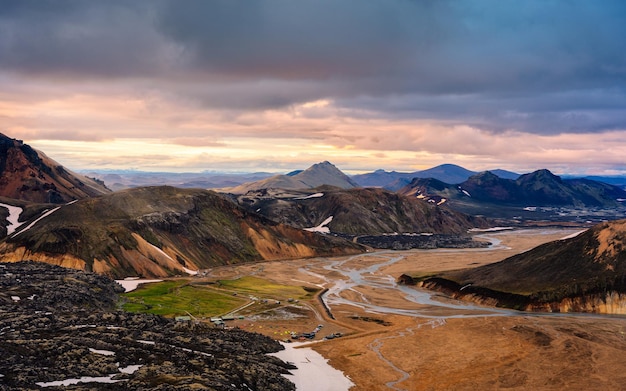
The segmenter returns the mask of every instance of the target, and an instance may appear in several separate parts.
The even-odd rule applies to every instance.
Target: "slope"
[[[330,232],[354,235],[376,235],[392,233],[423,233],[464,234],[469,229],[479,226],[483,227],[487,224],[483,219],[471,217],[419,199],[406,197],[380,188],[370,188],[340,189],[326,186],[316,189],[317,193],[305,192],[283,191],[278,190],[272,191],[267,190],[248,193],[237,198],[238,202],[250,210],[254,210],[270,219],[300,228],[327,227]]]
[[[581,311],[626,314],[626,219],[600,224],[575,237],[548,243],[496,263],[476,268],[444,273],[424,280],[423,285],[430,288],[451,290],[458,297],[489,302],[497,305],[522,309],[536,309],[558,311]]]
[[[220,265],[254,261],[353,253],[360,251],[360,247],[346,241],[301,230],[273,222],[239,207],[228,199],[208,190],[179,189],[171,187],[146,187],[126,190],[95,198],[86,199],[51,210],[40,220],[23,225],[0,243],[0,261],[13,261],[31,259],[104,274],[118,278],[130,276],[160,277],[194,271]]]
[[[110,192],[103,183],[71,172],[41,152],[34,149],[20,140],[10,138],[0,133],[0,196],[39,203],[63,203],[78,199],[106,194]]]

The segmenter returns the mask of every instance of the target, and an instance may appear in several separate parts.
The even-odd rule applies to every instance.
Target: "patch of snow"
[[[142,340],[138,340],[136,341],[144,344],[153,345],[157,344],[153,341]]]
[[[164,280],[153,279],[155,280],[132,278],[133,277],[122,280],[114,280],[123,287],[124,287],[126,293],[135,290],[140,284],[149,283],[160,282]]]
[[[445,203],[447,200],[448,199],[442,198],[437,204],[437,205],[441,205]]]
[[[36,384],[41,387],[50,387],[67,386],[82,383],[96,382],[97,383],[116,383],[122,380],[113,380],[112,377],[118,374],[113,375],[98,377],[93,377],[85,376],[80,378],[68,379],[59,381],[45,382],[37,382]]]
[[[462,192],[469,197],[471,197],[470,193],[463,189],[461,189]]]
[[[427,197],[422,194],[420,192],[416,197],[416,198],[421,199],[423,199]]]
[[[192,270],[185,267],[183,267],[183,270],[190,275],[197,275],[198,273],[198,271]]]
[[[60,206],[50,210],[49,210],[45,212],[39,217],[34,221],[32,222],[25,228],[16,233],[14,233],[12,237],[14,238],[21,234],[22,233],[27,231],[31,228],[38,222],[44,218],[55,212],[61,208]]]
[[[79,200],[74,200],[72,201],[71,201],[65,204],[66,205],[70,205],[78,201]]]
[[[175,262],[173,258],[163,251],[163,250],[156,246],[146,241],[147,243],[159,253],[162,255]],[[199,271],[195,271],[184,267],[182,267],[185,272],[190,275],[197,275]]]
[[[127,374],[132,374],[142,367],[142,365],[130,365],[128,366],[123,368],[119,368],[120,372]]]
[[[330,233],[330,229],[325,225],[329,224],[332,220],[334,216],[331,216],[326,219],[319,225],[317,227],[305,228],[303,229],[310,232],[316,232],[323,233],[327,234]]]
[[[618,202],[622,202],[626,201],[626,199],[622,198],[619,198],[615,200]]]
[[[537,207],[533,206],[527,206],[529,207],[524,207],[523,210],[528,211],[533,211],[533,212],[537,210]]]
[[[18,296],[11,296],[11,299],[15,302],[17,302],[21,300],[22,299]]]
[[[469,229],[469,232],[490,232],[508,230],[512,230],[515,228],[513,227],[492,227],[494,228],[489,228],[485,229],[475,228]]]
[[[0,207],[3,207],[7,209],[9,213],[9,215],[6,220],[9,223],[7,227],[7,236],[11,235],[17,228],[23,224],[23,222],[20,223],[18,220],[23,210],[22,208],[6,204],[0,203]]]
[[[564,237],[560,238],[560,240],[564,240],[569,239],[576,237],[584,232],[588,231],[586,230],[588,229],[583,229],[585,230],[578,231]]]
[[[317,193],[302,197],[297,197],[293,199],[297,200],[302,200],[314,198],[319,198],[324,196],[324,193]]]
[[[89,351],[93,353],[100,354],[104,355],[109,356],[115,355],[115,352],[106,350],[101,350],[90,348],[89,347]]]
[[[293,363],[298,369],[292,370],[292,374],[284,376],[295,384],[297,391],[316,391],[320,390],[343,391],[348,390],[355,385],[351,380],[340,371],[329,365],[327,360],[320,354],[309,348],[295,348],[296,343],[284,344],[285,350],[275,353],[270,354],[284,361]]]

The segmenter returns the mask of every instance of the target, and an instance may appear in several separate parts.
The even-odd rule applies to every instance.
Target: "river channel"
[[[502,316],[529,315],[529,313],[506,309],[482,306],[471,303],[450,299],[438,293],[396,283],[397,276],[386,274],[385,269],[405,259],[407,253],[391,251],[380,251],[358,255],[340,260],[329,259],[322,267],[325,272],[317,272],[308,266],[301,267],[300,271],[321,279],[325,282],[323,286],[328,289],[321,298],[329,310],[338,305],[356,306],[366,312],[377,314],[390,314],[432,319],[461,318],[493,316]],[[481,239],[487,240],[492,244],[486,249],[451,249],[417,250],[423,253],[448,254],[454,253],[465,254],[469,251],[476,252],[483,252],[507,249],[495,233],[480,235]],[[380,292],[386,295],[401,296],[405,302],[400,305],[386,305],[371,299],[363,290]],[[556,231],[562,233],[564,237],[571,237],[573,230],[561,230]],[[544,234],[554,234],[555,230],[545,230]],[[536,314],[541,315],[562,316],[567,314]],[[515,231],[507,231],[507,235],[515,234]],[[532,234],[543,234],[540,230]],[[368,258],[374,258],[369,263]]]

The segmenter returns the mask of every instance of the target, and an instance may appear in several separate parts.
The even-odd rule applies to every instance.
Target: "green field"
[[[130,312],[136,312],[149,313],[171,317],[190,314],[197,318],[208,318],[226,314],[247,303],[247,296],[254,296],[260,299],[283,300],[291,299],[298,300],[304,300],[311,299],[318,290],[299,286],[280,285],[257,277],[246,276],[235,280],[220,280],[216,284],[206,285],[195,284],[190,280],[174,280],[140,285],[136,290],[122,295],[123,309]]]
[[[220,280],[218,283],[221,288],[242,293],[253,295],[262,298],[284,300],[291,298],[298,300],[305,300],[313,297],[317,290],[307,289],[301,286],[280,285],[261,278],[251,276],[248,276],[233,280]]]
[[[171,317],[190,314],[197,318],[217,316],[227,313],[246,303],[246,300],[207,286],[191,285],[189,280],[173,280],[157,283],[145,284],[133,291],[122,295],[124,301],[123,309],[130,312],[136,312],[149,313]]]

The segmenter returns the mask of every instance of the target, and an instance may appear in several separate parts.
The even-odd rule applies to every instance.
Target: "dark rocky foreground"
[[[219,330],[205,324],[177,323],[171,319],[141,314],[132,314],[115,310],[118,300],[117,294],[124,290],[117,283],[102,276],[40,263],[21,262],[12,264],[0,263],[0,386],[0,390],[62,389],[67,390],[175,390],[201,389],[210,390],[294,390],[295,386],[281,375],[294,367],[266,354],[282,349],[281,345],[268,337],[239,330]],[[89,381],[71,385],[55,386],[42,383],[83,377],[96,378],[104,377],[109,383]]]
[[[482,241],[474,241],[471,236],[459,235],[435,234],[429,235],[407,234],[399,234],[395,235],[371,235],[357,236],[356,243],[379,249],[405,250],[414,249],[458,248],[481,248],[488,247],[490,243]]]

